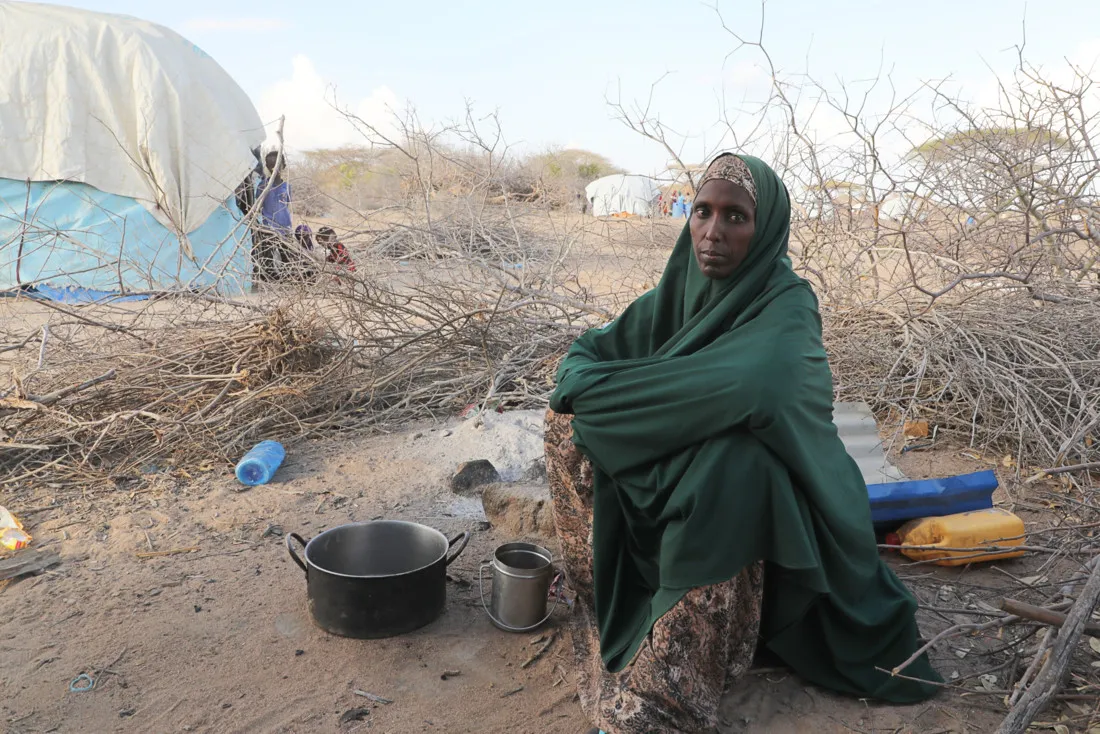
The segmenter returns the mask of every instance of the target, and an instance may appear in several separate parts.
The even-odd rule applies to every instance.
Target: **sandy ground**
[[[96,732],[107,731],[286,732],[371,730],[384,732],[512,730],[518,708],[540,721],[531,731],[575,731],[583,725],[568,684],[561,681],[561,642],[546,659],[524,671],[519,667],[530,655],[530,635],[512,637],[489,626],[474,592],[479,562],[503,539],[481,530],[474,501],[458,500],[443,487],[448,467],[415,458],[437,434],[417,432],[347,444],[299,445],[273,484],[243,492],[227,477],[212,477],[181,488],[164,487],[120,500],[112,507],[81,503],[30,515],[27,523],[41,545],[60,549],[65,562],[53,572],[9,586],[0,597],[0,704],[8,732]],[[413,519],[451,534],[473,529],[475,538],[451,567],[448,607],[441,619],[419,632],[389,640],[361,641],[332,637],[312,625],[307,613],[304,574],[290,560],[278,531],[313,535],[326,527],[378,517]],[[82,671],[98,678],[94,691],[72,694],[68,683]],[[341,714],[359,706],[371,709],[364,721],[340,724]],[[193,547],[199,552],[142,559],[136,553]],[[352,693],[359,689],[394,701],[380,706]],[[458,670],[462,674],[443,682],[441,673]],[[525,689],[504,700],[500,696],[521,686]]]
[[[567,635],[527,670],[520,667],[533,653],[535,635],[510,635],[489,625],[477,595],[477,570],[498,543],[514,540],[486,527],[477,498],[455,497],[446,484],[458,461],[488,457],[510,474],[538,452],[537,423],[506,416],[489,416],[487,432],[470,421],[416,428],[400,434],[297,444],[272,484],[244,491],[228,476],[209,474],[186,483],[161,475],[137,492],[64,501],[59,507],[33,511],[54,503],[49,488],[18,502],[38,546],[59,550],[64,562],[46,574],[13,582],[0,592],[0,719],[6,732],[585,732],[587,725],[576,701]],[[364,641],[334,637],[313,626],[307,613],[303,572],[290,561],[280,533],[295,531],[309,538],[326,527],[381,517],[410,519],[451,534],[473,531],[470,545],[450,568],[448,608],[439,620],[418,632],[388,640]],[[1000,715],[947,698],[912,707],[879,706],[809,688],[784,670],[766,669],[739,682],[722,706],[722,732],[989,732]],[[96,679],[92,692],[69,692],[70,681],[83,672]],[[493,421],[508,425],[513,445],[503,447]],[[346,711],[365,707],[362,720],[340,722]],[[358,689],[393,701],[379,705],[354,693]],[[137,555],[191,548],[198,551],[150,557]],[[444,671],[461,674],[441,681]]]

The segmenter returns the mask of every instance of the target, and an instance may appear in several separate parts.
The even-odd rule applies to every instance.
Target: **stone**
[[[524,469],[520,481],[530,483],[538,483],[547,481],[547,471],[544,457],[531,461]]]
[[[451,490],[459,494],[471,494],[481,487],[501,481],[501,477],[492,463],[483,459],[463,463],[458,468],[451,481]]]
[[[549,539],[554,537],[555,531],[549,488],[540,484],[506,483],[496,483],[485,487],[482,496],[483,508],[486,516],[494,528],[514,537],[536,536]]]

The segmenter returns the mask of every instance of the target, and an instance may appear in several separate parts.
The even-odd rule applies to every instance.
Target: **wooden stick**
[[[23,575],[37,573],[61,562],[60,554],[50,551],[27,551],[10,558],[0,561],[0,580],[10,579]]]
[[[142,552],[135,553],[138,558],[148,558],[161,557],[198,552],[202,548],[198,547],[186,547],[160,551]]]
[[[1014,706],[1020,697],[1026,690],[1029,683],[1045,660],[1049,650],[1053,633],[1053,629],[1049,627],[1045,629],[1043,638],[1032,659],[1010,694],[1008,701],[1009,707]]]
[[[63,505],[56,503],[54,504],[28,508],[23,508],[19,509],[18,513],[20,516],[24,516],[50,510],[57,509]]]
[[[1025,551],[1051,553],[1074,553],[1078,552],[1091,554],[1096,551],[1084,550],[1070,550],[1028,545],[998,545],[994,544],[977,546],[971,546],[949,547],[933,545],[893,545],[879,544],[877,548],[889,550],[920,550],[954,552],[973,553],[977,556],[1016,551]]]
[[[1000,605],[1001,609],[1010,614],[1020,617],[1040,622],[1058,627],[1062,627],[1065,623],[1067,618],[1066,614],[1047,608],[1033,605],[1009,598],[1005,598]],[[1085,626],[1085,631],[1096,634],[1100,634],[1100,624],[1089,622]]]
[[[1089,579],[1076,602],[1070,610],[1065,623],[1061,628],[1050,655],[1032,684],[1013,708],[997,730],[995,734],[1023,734],[1035,717],[1055,695],[1062,682],[1078,641],[1090,617],[1100,598],[1100,563],[1093,568]]]
[[[117,657],[110,663],[98,669],[96,672],[97,677],[105,672],[112,672],[111,669],[120,662],[129,648],[124,647]]]
[[[40,332],[36,331],[29,335],[20,343],[2,347],[0,347],[0,354],[9,351],[21,349],[33,340]]]
[[[521,665],[521,669],[526,669],[540,659],[556,641],[559,635],[558,631],[555,631],[545,643],[529,658]]]
[[[354,694],[368,699],[373,702],[385,705],[392,704],[393,700],[389,699],[358,689],[353,691]]]
[[[64,314],[89,325],[105,329],[112,332],[124,334],[140,341],[148,345],[152,346],[153,344],[149,339],[135,334],[129,329],[120,325],[109,324],[86,317],[81,314],[63,307],[47,299],[38,299],[35,305],[40,305]]]
[[[1079,471],[1094,470],[1100,469],[1100,462],[1090,462],[1081,464],[1050,468],[1043,469],[1039,471],[1039,475],[1055,475],[1059,474]]]
[[[113,368],[104,374],[74,386],[67,387],[42,396],[27,395],[27,399],[47,407],[52,405],[67,396],[90,388],[103,382],[115,379],[116,375],[116,371]]]
[[[966,632],[978,632],[1000,626],[1005,626],[1019,621],[1019,617],[1010,614],[1009,616],[1001,617],[985,623],[972,623],[960,624],[947,628],[936,635],[917,650],[906,660],[888,672],[893,676],[897,676],[910,665],[941,640],[960,635]]]

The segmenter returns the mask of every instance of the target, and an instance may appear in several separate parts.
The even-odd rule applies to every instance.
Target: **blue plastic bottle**
[[[253,447],[238,463],[235,470],[236,476],[241,483],[250,486],[260,485],[269,482],[285,457],[285,450],[280,442],[269,440],[265,440]]]

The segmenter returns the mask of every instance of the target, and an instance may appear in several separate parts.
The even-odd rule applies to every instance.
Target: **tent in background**
[[[660,188],[654,179],[640,175],[619,174],[603,177],[592,182],[584,189],[591,206],[592,213],[596,216],[612,216],[625,214],[650,217],[656,215],[656,201],[660,193]]]
[[[252,273],[248,255],[250,239],[234,194],[259,163],[256,152],[267,135],[251,100],[222,68],[196,46],[169,29],[134,18],[49,5],[3,2],[0,7],[4,41],[0,46],[0,129],[4,143],[0,161],[0,289],[43,284],[118,292],[222,286],[228,291],[241,290]]]

